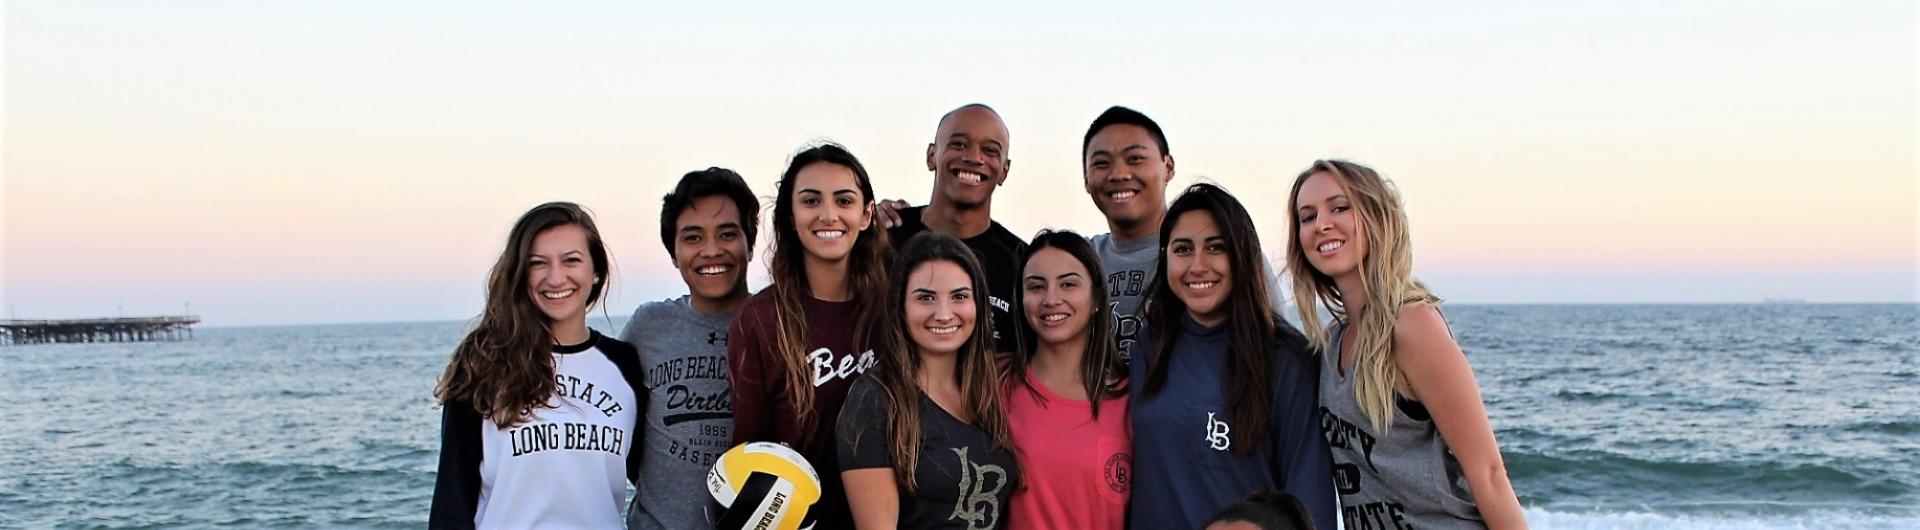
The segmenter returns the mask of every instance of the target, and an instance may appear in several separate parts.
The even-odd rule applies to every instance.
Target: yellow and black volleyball
[[[784,444],[768,442],[748,442],[734,447],[723,454],[711,468],[707,482],[712,501],[708,514],[718,530],[811,530],[815,521],[809,509],[821,498],[821,481],[810,463],[800,454]]]

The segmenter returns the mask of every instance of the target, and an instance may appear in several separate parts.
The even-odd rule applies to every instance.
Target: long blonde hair
[[[1332,340],[1316,309],[1316,299],[1336,320],[1354,328],[1352,376],[1356,402],[1378,431],[1389,430],[1400,376],[1392,356],[1394,327],[1398,308],[1407,303],[1425,302],[1437,304],[1441,301],[1412,275],[1412,251],[1407,218],[1395,185],[1371,168],[1344,160],[1317,160],[1296,178],[1289,196],[1288,215],[1292,228],[1286,263],[1291,275],[1295,302],[1305,334],[1315,350],[1338,359],[1339,351],[1325,351]],[[1349,314],[1336,282],[1309,263],[1299,237],[1300,219],[1298,195],[1304,182],[1316,173],[1327,173],[1341,186],[1358,218],[1360,237],[1365,237],[1366,251],[1358,266],[1364,305],[1357,315]]]

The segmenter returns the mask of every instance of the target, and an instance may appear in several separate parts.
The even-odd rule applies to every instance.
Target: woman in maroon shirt
[[[772,284],[746,301],[730,326],[727,351],[735,420],[734,443],[773,441],[787,444],[806,456],[822,478],[822,499],[809,511],[822,528],[848,528],[853,526],[837,471],[834,427],[851,382],[875,362],[871,329],[883,307],[888,249],[885,233],[873,220],[874,196],[866,170],[846,148],[830,143],[807,148],[794,155],[778,184],[773,213],[774,240],[769,252]]]

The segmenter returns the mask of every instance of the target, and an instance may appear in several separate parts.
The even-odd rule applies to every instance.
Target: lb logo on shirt
[[[956,502],[954,511],[950,514],[949,519],[967,521],[969,529],[989,529],[997,526],[997,517],[1001,511],[998,495],[1007,484],[1007,472],[1000,466],[992,464],[975,464],[968,457],[968,447],[951,448],[957,454],[962,472],[958,486],[961,493]]]
[[[1130,467],[1131,453],[1115,453],[1108,458],[1104,467],[1104,476],[1111,491],[1118,494],[1125,495],[1130,492],[1131,471]]]
[[[1216,413],[1209,411],[1207,419],[1207,430],[1206,437],[1211,449],[1218,451],[1225,451],[1231,447],[1230,428],[1228,424],[1216,419]]]

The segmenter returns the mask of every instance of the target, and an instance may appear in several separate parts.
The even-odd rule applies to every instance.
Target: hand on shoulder
[[[896,228],[904,223],[898,211],[910,208],[910,204],[903,200],[893,199],[884,199],[876,202],[875,214],[884,229]]]

